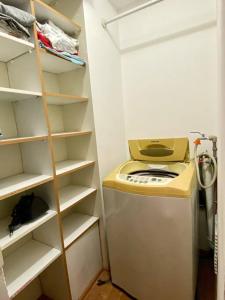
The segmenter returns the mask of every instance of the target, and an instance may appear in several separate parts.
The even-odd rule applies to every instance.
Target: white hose
[[[206,189],[210,187],[215,183],[217,176],[217,162],[215,158],[209,154],[207,153],[203,153],[199,155],[198,156],[197,151],[198,145],[195,145],[194,155],[194,159],[196,167],[197,177],[199,184],[202,188]],[[204,155],[209,158],[211,161],[213,165],[213,171],[214,169],[212,180],[206,185],[203,184],[201,180],[199,166],[199,157]]]

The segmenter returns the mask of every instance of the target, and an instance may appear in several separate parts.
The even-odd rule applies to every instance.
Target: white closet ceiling
[[[109,0],[115,8],[116,10],[120,12],[126,10],[126,9],[130,9],[144,3],[148,2],[148,0]]]

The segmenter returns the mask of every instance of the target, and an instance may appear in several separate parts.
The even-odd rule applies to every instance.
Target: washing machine
[[[198,195],[194,164],[189,158],[189,142],[187,138],[171,138],[167,139],[155,139],[129,140],[129,146],[131,159],[119,166],[105,178],[103,185],[107,239],[112,283],[124,290],[136,299],[143,300],[194,300],[196,283],[198,258],[198,225]]]

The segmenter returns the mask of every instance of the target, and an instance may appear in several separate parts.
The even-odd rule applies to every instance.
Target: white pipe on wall
[[[112,23],[127,16],[139,11],[156,4],[165,0],[151,0],[144,4],[138,6],[133,9],[129,10],[114,17],[110,19],[106,20],[103,21],[102,24],[104,28],[106,28],[108,24]]]

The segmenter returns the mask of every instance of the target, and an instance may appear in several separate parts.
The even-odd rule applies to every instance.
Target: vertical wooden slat
[[[63,261],[66,275],[66,279],[70,297],[70,300],[72,300],[72,296],[70,287],[68,271],[66,260],[64,245],[63,230],[61,217],[60,212],[59,196],[56,175],[55,161],[54,158],[53,141],[51,135],[51,129],[48,112],[47,98],[48,97],[44,96],[42,98],[44,108],[44,112],[48,129],[48,139],[49,147],[51,155],[54,182],[53,184],[55,197],[57,212],[57,217],[60,233],[62,252]],[[33,27],[34,33],[34,39],[36,55],[40,81],[41,83],[42,95],[46,94],[46,88],[43,74],[41,60],[40,55],[40,51],[39,42],[37,37],[37,33],[35,23]],[[32,0],[30,0],[31,4],[31,10],[33,15],[35,16],[35,11],[34,4]]]

